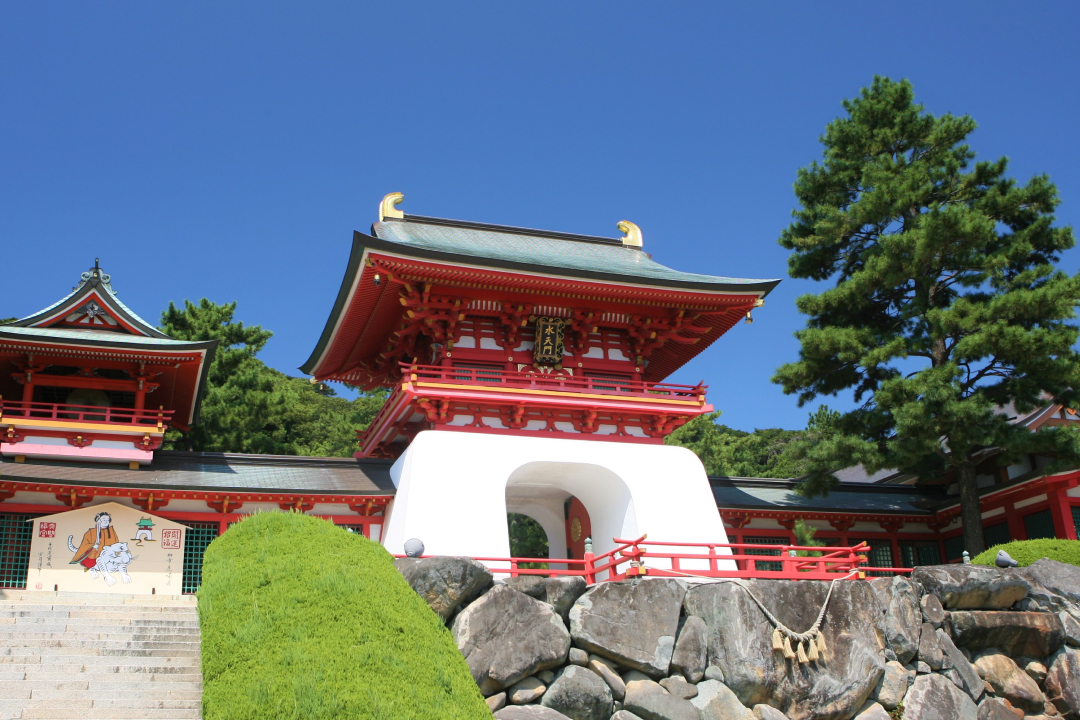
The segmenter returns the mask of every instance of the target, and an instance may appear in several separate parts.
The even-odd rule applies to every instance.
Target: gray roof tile
[[[4,462],[0,466],[0,475],[4,479],[120,487],[148,487],[170,489],[254,492],[305,492],[350,495],[393,495],[395,490],[389,471],[392,460],[359,460],[348,458],[312,458],[306,457],[158,451],[151,467],[133,471],[120,466],[101,464],[28,461],[24,463]]]
[[[933,516],[935,510],[946,498],[939,490],[890,485],[842,484],[824,497],[806,498],[794,492],[796,481],[751,478],[711,477],[712,488],[718,507],[725,509],[755,509],[876,514],[905,514]]]
[[[723,277],[677,271],[656,262],[643,250],[623,246],[617,239],[597,238],[515,228],[406,216],[405,220],[387,220],[373,224],[373,231],[376,237],[408,248],[579,272],[601,273],[643,280],[650,280],[722,286],[759,286],[763,284],[776,284],[779,280],[760,280]]]

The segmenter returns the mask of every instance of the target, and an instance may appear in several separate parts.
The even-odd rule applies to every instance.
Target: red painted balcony
[[[502,370],[497,367],[479,367],[402,365],[402,379],[367,429],[358,434],[361,449],[357,457],[384,456],[391,444],[399,447],[422,429],[436,429],[549,436],[552,432],[581,438],[658,443],[675,428],[694,417],[712,411],[706,399],[707,387],[647,382],[630,377],[577,375]],[[424,419],[417,422],[418,412]]]
[[[81,425],[92,424],[121,425],[130,428],[136,425],[140,430],[152,428],[157,431],[163,431],[169,424],[174,411],[161,409],[153,410],[76,405],[56,403],[24,402],[9,401],[0,399],[0,423],[14,423],[22,426],[24,421],[53,421]]]
[[[630,378],[577,376],[474,368],[412,365],[403,367],[402,389],[416,395],[437,395],[441,397],[459,397],[463,399],[490,399],[494,396],[522,399],[545,398],[557,404],[560,399],[576,405],[585,400],[595,400],[612,407],[625,405],[625,409],[641,410],[642,402],[655,404],[665,407],[697,410],[706,405],[706,385],[695,386],[647,382]]]

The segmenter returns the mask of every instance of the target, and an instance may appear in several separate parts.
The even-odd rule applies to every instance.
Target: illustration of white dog
[[[89,568],[91,577],[97,579],[99,572],[109,586],[115,585],[117,581],[111,573],[119,572],[121,581],[125,583],[133,582],[127,571],[127,567],[132,558],[126,542],[119,542],[102,548],[93,566]],[[73,538],[69,536],[68,543],[69,549],[73,552],[78,552],[73,543]]]

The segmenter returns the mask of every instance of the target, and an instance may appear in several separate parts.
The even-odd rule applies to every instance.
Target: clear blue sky
[[[0,246],[4,280],[0,316],[28,314],[56,300],[98,256],[124,301],[152,321],[170,300],[239,301],[238,318],[276,333],[262,356],[270,365],[293,374],[314,346],[340,284],[354,229],[368,230],[384,193],[405,192],[405,212],[611,236],[624,217],[642,226],[646,248],[659,261],[682,270],[756,278],[786,277],[786,253],[775,243],[795,204],[791,186],[797,169],[821,155],[817,139],[825,126],[875,73],[912,79],[918,97],[932,113],[970,113],[981,125],[971,141],[981,158],[1009,155],[1016,178],[1048,172],[1063,195],[1059,223],[1079,225],[1080,5],[1074,2],[582,3],[559,2],[437,3],[5,3],[0,6]],[[741,324],[671,379],[711,384],[710,398],[734,427],[803,427],[807,412],[768,381],[775,367],[797,356],[795,297],[813,286],[788,279],[772,294],[752,326]],[[1062,265],[1075,273],[1080,251],[1073,251]]]

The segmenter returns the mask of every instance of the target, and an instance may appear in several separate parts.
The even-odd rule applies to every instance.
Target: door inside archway
[[[586,539],[591,537],[592,531],[591,522],[588,511],[578,498],[572,496],[565,502],[567,558],[580,559],[584,557]]]

